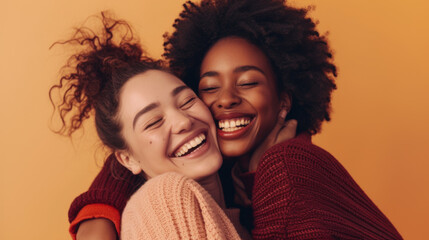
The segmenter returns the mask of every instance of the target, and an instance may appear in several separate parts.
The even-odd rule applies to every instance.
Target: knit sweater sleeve
[[[117,210],[120,216],[129,197],[142,185],[144,181],[142,177],[137,175],[133,175],[130,171],[118,163],[113,154],[106,159],[106,160],[101,170],[87,191],[75,198],[70,207],[68,212],[69,222],[71,223],[70,230],[72,236],[76,233],[80,222],[76,221],[78,216],[79,219],[87,219],[91,217],[105,216],[117,225],[113,220],[108,217],[116,214],[111,214],[112,210]],[[81,215],[91,213],[91,216],[83,216]]]
[[[196,182],[177,173],[167,173],[156,177],[148,181],[131,197],[122,214],[121,239],[127,240],[128,239],[240,239],[238,234],[233,225],[226,215],[209,194]]]
[[[293,139],[277,145],[267,151],[263,156],[255,176],[252,201],[254,213],[254,221],[255,227],[252,233],[254,239],[387,239],[402,239],[398,232],[385,216],[368,197],[356,183],[344,168],[331,154],[312,144],[309,135],[300,135]]]

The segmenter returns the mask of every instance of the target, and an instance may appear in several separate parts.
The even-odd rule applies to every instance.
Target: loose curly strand
[[[76,29],[73,35],[69,40],[55,42],[51,47],[58,44],[72,46],[78,49],[76,53],[70,56],[62,69],[62,75],[58,83],[52,86],[49,91],[50,100],[59,114],[62,124],[61,129],[56,132],[65,135],[70,136],[81,127],[84,121],[94,115],[98,134],[104,144],[113,149],[124,149],[126,145],[120,134],[121,126],[116,116],[119,104],[119,93],[121,88],[126,81],[133,76],[151,69],[164,69],[163,62],[154,60],[146,56],[139,43],[139,39],[134,36],[131,26],[125,20],[117,20],[109,16],[105,11],[98,18],[102,24],[101,33],[97,34],[92,28],[85,26]],[[52,95],[54,90],[60,92],[59,104],[54,104]]]

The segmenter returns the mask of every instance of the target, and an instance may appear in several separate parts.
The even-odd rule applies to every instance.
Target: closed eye
[[[196,97],[192,97],[188,99],[185,103],[180,106],[180,108],[185,110],[188,109],[193,106],[194,103],[196,99]]]
[[[201,88],[199,91],[203,93],[211,93],[218,89],[220,87],[204,87],[206,88]]]
[[[258,82],[249,82],[245,83],[240,83],[239,86],[246,87],[251,87],[255,86],[259,84]]]
[[[161,126],[163,122],[163,118],[160,118],[148,124],[144,129],[145,130],[150,129],[148,128],[153,128],[153,129],[157,128]]]

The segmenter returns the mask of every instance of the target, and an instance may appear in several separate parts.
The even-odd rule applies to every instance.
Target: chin
[[[222,160],[214,159],[210,161],[209,162],[209,163],[197,169],[195,169],[191,172],[195,174],[192,178],[195,180],[202,179],[206,177],[210,176],[217,173],[220,168],[222,164]]]
[[[221,151],[223,156],[230,158],[239,157],[245,155],[248,151],[245,149],[238,147],[234,147],[235,144],[230,143],[228,145],[230,146],[226,147],[222,147],[221,145]]]

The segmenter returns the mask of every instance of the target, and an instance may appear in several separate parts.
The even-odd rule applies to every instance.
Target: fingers
[[[284,122],[283,126],[279,131],[277,135],[276,143],[279,143],[290,139],[295,137],[296,135],[296,131],[298,123],[297,120],[293,119]]]
[[[298,123],[296,119],[291,119],[285,122],[285,128],[290,128],[294,130],[296,132],[297,127]]]
[[[287,114],[287,110],[286,109],[282,109],[279,113],[279,118],[283,120],[285,119]]]
[[[274,142],[276,139],[281,129],[284,127],[285,123],[285,119],[287,115],[287,110],[285,109],[281,109],[278,115],[277,123],[273,129],[270,134],[273,139]]]

